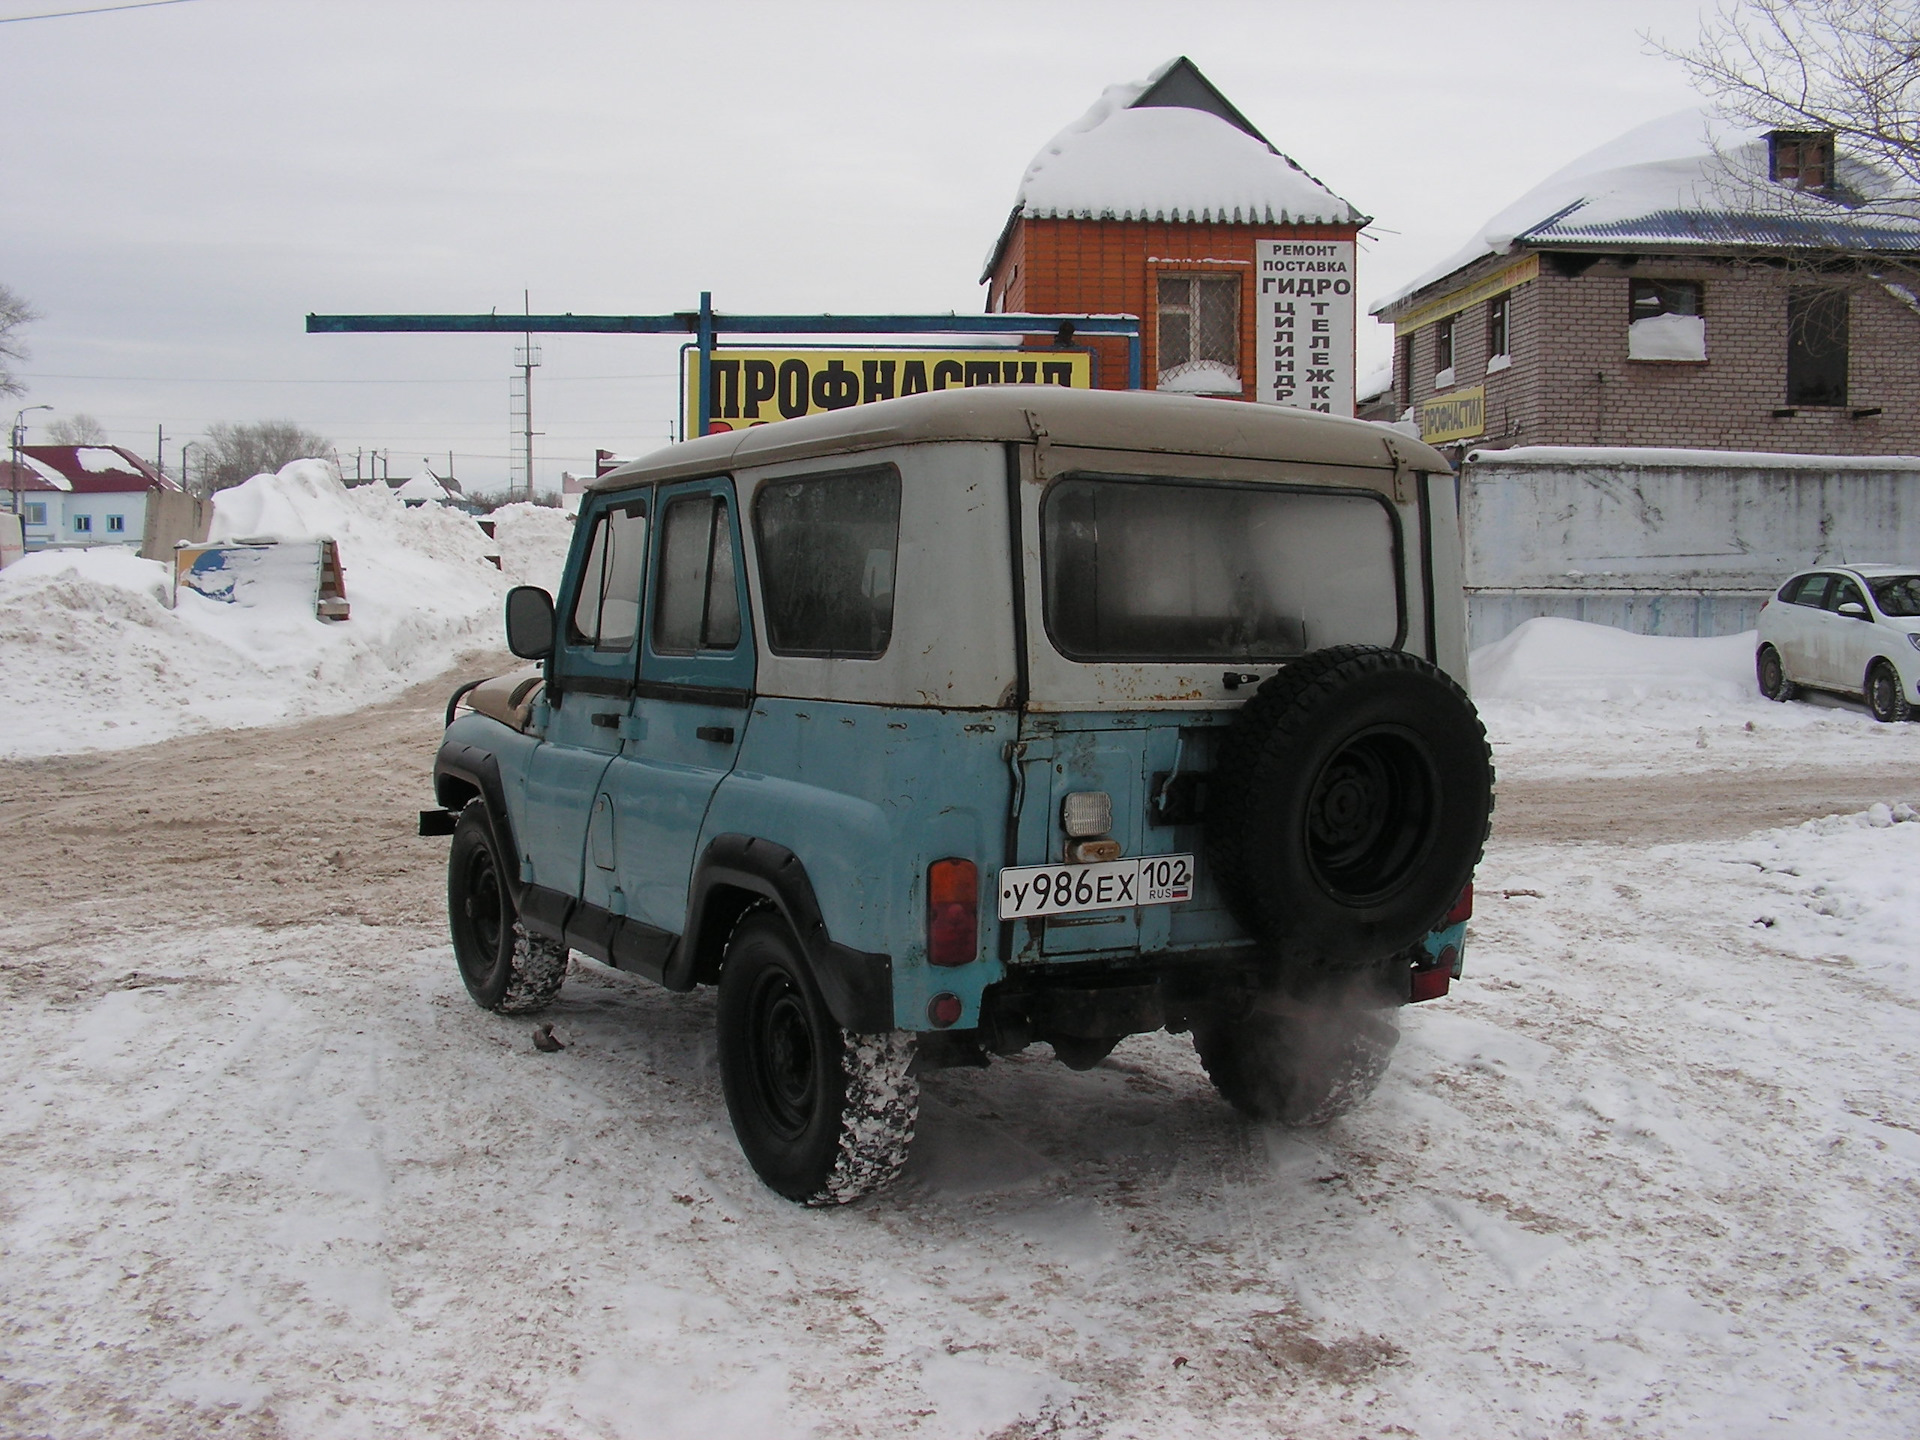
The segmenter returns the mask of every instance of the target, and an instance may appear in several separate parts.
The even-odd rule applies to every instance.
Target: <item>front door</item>
[[[684,928],[691,871],[707,808],[720,781],[733,768],[751,711],[756,662],[743,568],[739,518],[731,480],[723,477],[660,487],[652,549],[649,614],[643,632],[631,734],[606,778],[612,801],[619,884],[631,915],[661,931],[677,934]]]
[[[574,578],[557,599],[556,641],[548,688],[550,711],[543,738],[528,764],[522,864],[523,878],[578,898],[590,889],[584,867],[598,869],[586,852],[590,829],[611,874],[611,817],[603,803],[596,812],[606,768],[621,747],[621,727],[631,707],[638,656],[642,587],[648,538],[648,496],[644,492],[593,498],[579,520],[583,561],[568,568]]]

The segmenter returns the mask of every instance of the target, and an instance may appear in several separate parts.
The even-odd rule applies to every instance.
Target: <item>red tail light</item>
[[[928,961],[935,966],[958,966],[972,962],[977,956],[979,895],[977,869],[972,860],[949,858],[934,862],[929,868],[928,941]]]
[[[1473,886],[1469,882],[1446,915],[1440,927],[1444,929],[1463,922],[1471,918],[1473,913]]]

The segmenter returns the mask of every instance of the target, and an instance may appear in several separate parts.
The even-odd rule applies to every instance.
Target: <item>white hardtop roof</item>
[[[1167,62],[1144,81],[1109,86],[1086,112],[1047,142],[1027,167],[1007,223],[985,263],[981,280],[990,279],[1014,220],[1019,218],[1263,224],[1365,224],[1368,218],[1278,150],[1183,56]]]
[[[1734,124],[1703,108],[1691,108],[1639,125],[1568,164],[1489,219],[1457,252],[1371,306],[1376,315],[1485,257],[1504,255],[1521,243],[1689,248],[1703,245],[1818,248],[1839,241],[1865,248],[1906,248],[1920,242],[1920,208],[1911,215],[1889,214],[1884,207],[1894,196],[1889,178],[1863,162],[1840,155],[1835,168],[1840,189],[1860,199],[1881,202],[1872,218],[1856,219],[1843,201],[1777,184],[1769,178],[1768,131]]]
[[[636,482],[711,475],[737,468],[914,443],[949,441],[1034,442],[1037,428],[1052,444],[1088,449],[1204,455],[1374,469],[1450,473],[1447,458],[1421,441],[1372,423],[1275,405],[1156,392],[1083,390],[1051,385],[992,385],[949,390],[846,408],[692,440],[644,456],[594,481],[590,491]]]
[[[1839,565],[1816,566],[1803,573],[1814,573],[1828,571],[1846,571],[1867,579],[1920,573],[1920,564],[1910,564],[1902,565],[1877,562]]]

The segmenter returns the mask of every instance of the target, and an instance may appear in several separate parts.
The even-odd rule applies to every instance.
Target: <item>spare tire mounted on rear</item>
[[[1221,747],[1207,813],[1208,850],[1230,905],[1242,922],[1270,943],[1277,970],[1296,975],[1356,969],[1405,950],[1438,924],[1472,876],[1488,832],[1494,776],[1485,731],[1466,692],[1432,663],[1402,652],[1367,646],[1339,646],[1307,654],[1265,682],[1237,716]]]

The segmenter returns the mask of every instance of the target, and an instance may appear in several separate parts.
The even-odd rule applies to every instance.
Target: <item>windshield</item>
[[[1372,491],[1085,475],[1067,477],[1050,488],[1042,510],[1046,626],[1057,649],[1071,659],[1155,661],[1278,660],[1340,642],[1394,646],[1402,636],[1396,518],[1382,496]]]
[[[1901,575],[1873,579],[1868,582],[1876,603],[1883,614],[1893,618],[1920,618],[1920,575]]]

